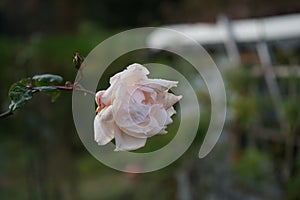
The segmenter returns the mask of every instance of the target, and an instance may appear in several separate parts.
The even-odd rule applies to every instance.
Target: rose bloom
[[[106,90],[97,91],[95,99],[98,106],[96,110],[97,114],[94,120],[94,140],[100,145],[105,145],[115,138],[115,142],[116,146],[115,151],[128,151],[137,149],[142,147],[145,145],[147,138],[159,134],[163,134],[167,133],[165,129],[168,124],[172,123],[171,116],[176,113],[173,107],[174,104],[180,100],[183,96],[177,96],[168,92],[169,89],[177,86],[178,82],[160,79],[150,79],[146,76],[150,73],[145,67],[139,64],[132,64],[123,71],[116,74],[110,78],[110,87]]]

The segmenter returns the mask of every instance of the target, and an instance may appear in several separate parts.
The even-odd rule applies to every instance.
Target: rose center
[[[152,99],[150,94],[147,92],[144,91],[142,92],[144,96],[144,100],[142,100],[142,103],[145,104],[153,104],[153,99]]]

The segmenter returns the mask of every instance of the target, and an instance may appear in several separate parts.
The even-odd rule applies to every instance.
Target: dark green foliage
[[[239,163],[237,163],[235,167],[235,171],[239,176],[242,182],[253,183],[253,184],[262,183],[266,181],[271,178],[272,172],[272,166],[270,158],[266,153],[257,149],[253,148],[248,148],[244,153]]]
[[[19,82],[15,83],[10,87],[9,92],[9,97],[11,100],[11,104],[9,105],[9,109],[12,111],[14,111],[19,108],[25,105],[27,101],[28,101],[32,98],[33,94],[33,91],[28,89],[27,88],[28,84],[30,84],[30,80],[28,79],[21,79]]]
[[[61,93],[61,91],[55,87],[53,87],[54,85],[62,83],[63,79],[61,76],[50,74],[44,74],[40,75],[36,75],[32,78],[34,81],[34,85],[38,87],[34,87],[34,89],[44,93],[50,96],[51,97],[51,101],[53,102],[58,98]]]
[[[50,74],[43,74],[41,75],[36,75],[31,78],[24,78],[20,80],[20,81],[13,84],[10,88],[9,93],[8,95],[11,101],[11,103],[9,106],[10,111],[13,112],[18,109],[22,107],[32,98],[34,93],[39,92],[45,93],[46,94],[50,96],[52,101],[55,101],[58,96],[60,95],[61,91],[56,86],[64,80],[61,76]]]
[[[45,85],[51,85],[55,83],[60,83],[64,80],[63,79],[61,76],[50,74],[43,74],[41,75],[36,75],[32,77],[32,80],[35,80],[35,84],[36,86]]]
[[[35,90],[39,90],[37,91],[42,92],[50,96],[51,97],[51,101],[54,102],[60,95],[61,93],[62,92],[55,87],[51,86],[41,86],[39,87],[35,87]]]

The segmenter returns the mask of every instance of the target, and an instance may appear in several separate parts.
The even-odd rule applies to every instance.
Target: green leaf
[[[58,89],[52,86],[40,86],[38,87],[34,87],[34,89],[39,91],[42,92],[47,93],[52,92]]]
[[[40,86],[38,87],[34,87],[34,89],[44,93],[50,96],[51,97],[51,101],[53,102],[60,96],[61,92],[61,91],[56,88],[57,87],[50,86]]]
[[[32,80],[36,81],[35,82],[35,86],[50,86],[54,84],[60,83],[64,80],[63,79],[61,76],[50,74],[44,74],[40,75],[36,75],[32,77]]]
[[[41,75],[36,75],[32,78],[24,78],[19,81],[19,82],[12,84],[12,85],[9,90],[9,94],[8,95],[11,101],[9,108],[12,112],[19,108],[20,108],[26,104],[32,97],[35,92],[41,92],[46,94],[50,96],[53,103],[57,98],[61,92],[55,85],[62,82],[63,80],[64,79],[60,76],[51,74],[43,74]]]
[[[48,92],[48,95],[50,95],[52,103],[53,101],[54,103],[59,96],[60,96],[61,92],[60,90],[54,90],[56,91]]]
[[[9,109],[12,111],[14,111],[19,108],[23,106],[31,99],[33,95],[33,91],[29,90],[26,88],[29,83],[30,85],[30,80],[28,79],[23,79],[18,82],[13,84],[10,88],[9,93],[9,97],[11,100],[11,104],[9,105]]]
[[[55,85],[62,82],[63,80],[64,79],[60,76],[51,74],[44,74],[40,75],[36,75],[32,78],[34,81],[34,85],[35,85],[34,89],[44,93],[50,96],[51,97],[51,101],[54,102],[60,95],[61,93],[62,92],[55,87],[52,87]]]

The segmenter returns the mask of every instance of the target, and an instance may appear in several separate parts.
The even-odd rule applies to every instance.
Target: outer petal
[[[108,105],[112,103],[112,102],[115,98],[116,93],[115,93],[117,89],[119,86],[119,81],[115,81],[105,92],[101,97],[101,101],[106,105]]]
[[[100,117],[101,117],[101,121],[106,122],[112,121],[113,119],[113,110],[111,105],[109,106],[104,108],[102,112],[99,113]]]
[[[121,84],[133,85],[142,80],[147,79],[147,75],[149,74],[149,71],[143,66],[139,64],[135,63],[127,67],[127,69],[114,75],[114,76],[110,78],[110,86],[103,95],[101,99],[103,103],[107,105],[112,103],[112,102],[116,97],[116,92]]]
[[[167,124],[171,123],[172,121],[165,109],[161,106],[157,104],[153,106],[151,110],[150,115],[151,120],[156,120],[159,126],[160,130]]]
[[[127,69],[123,70],[123,71],[116,74],[112,77],[110,79],[110,84],[112,85],[116,84],[119,80],[125,81],[128,83],[133,83],[137,81],[137,80],[146,79],[149,72],[145,67],[139,64],[135,63],[128,66]]]
[[[175,114],[176,114],[176,111],[172,105],[171,107],[166,110],[170,117]]]
[[[102,91],[98,91],[95,96],[95,100],[98,106],[101,106],[101,102],[102,104],[101,99],[102,96],[105,92],[105,90],[100,90]]]
[[[158,135],[162,135],[167,134],[167,130],[166,132],[165,128],[161,130],[158,134]]]
[[[178,82],[179,81],[172,81],[161,79],[147,79],[140,81],[139,84],[155,89],[161,92],[166,91],[168,91],[170,88],[175,87],[177,86]]]
[[[94,120],[94,138],[96,142],[100,145],[104,145],[111,141],[114,137],[115,128],[114,126],[114,122],[109,119],[112,119],[112,113],[111,109],[107,108],[105,108],[98,114],[96,116]]]
[[[126,80],[127,83],[130,84],[134,84],[139,81],[142,80],[147,79],[147,75],[149,74],[149,71],[143,66],[139,64],[135,63],[133,64],[128,66],[127,68],[123,73],[121,77],[121,79]]]
[[[146,138],[136,138],[128,135],[123,132],[118,128],[116,127],[115,137],[116,145],[115,151],[126,151],[135,150],[144,146],[145,146],[146,142]]]
[[[160,106],[156,105],[158,106],[154,105],[152,109],[150,115],[152,121],[156,120],[155,121],[157,122],[158,126],[155,134],[162,133],[166,133],[166,131],[165,130],[167,125],[173,122],[173,121],[166,110]]]
[[[158,101],[162,103],[164,108],[167,109],[171,107],[176,103],[182,98],[182,95],[177,96],[171,93],[166,92],[162,95],[161,99],[158,99]]]

